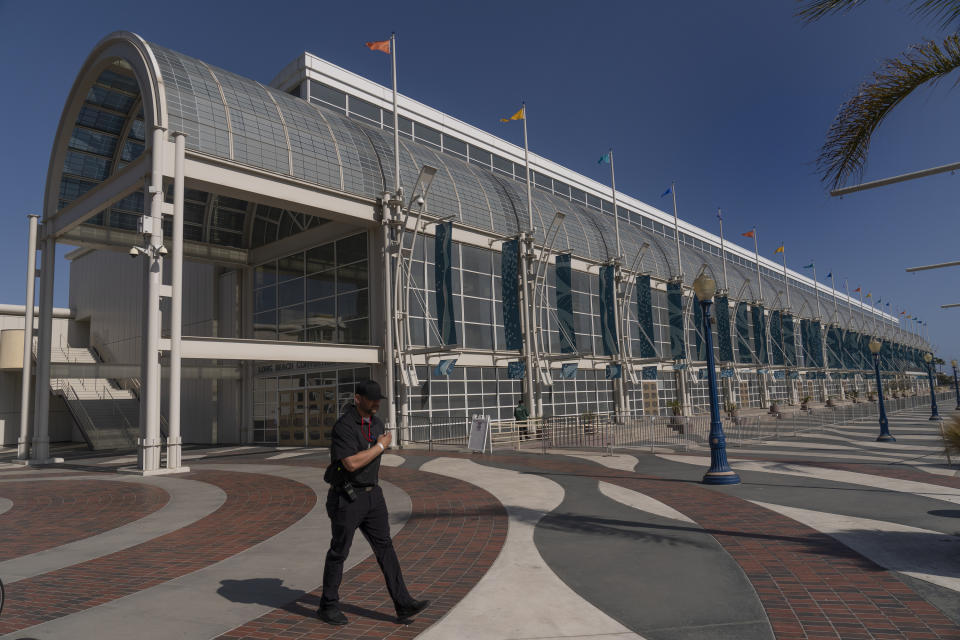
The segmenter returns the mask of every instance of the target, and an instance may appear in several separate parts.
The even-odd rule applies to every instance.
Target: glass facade
[[[254,338],[298,342],[354,344],[370,344],[369,313],[369,291],[368,236],[363,232],[259,265],[254,270]]]

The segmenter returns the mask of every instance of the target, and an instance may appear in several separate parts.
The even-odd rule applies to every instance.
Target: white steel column
[[[533,339],[534,334],[533,323],[534,312],[533,308],[533,298],[529,284],[528,270],[533,254],[533,232],[531,226],[531,231],[521,235],[523,245],[520,268],[521,272],[521,281],[523,293],[523,318],[525,333],[524,350],[525,354],[526,372],[525,377],[527,382],[525,392],[528,410],[534,418],[539,417],[534,395],[534,385],[538,383],[533,361]]]
[[[38,221],[39,215],[29,215],[26,297],[24,327],[24,350],[23,357],[20,425],[20,434],[18,440],[18,460],[28,460],[30,448],[29,438],[30,434],[29,429],[31,370],[33,356],[34,308],[35,303],[36,255]]]
[[[163,187],[163,150],[166,143],[165,129],[157,127],[153,129],[151,180],[148,191],[151,196],[149,212],[150,217],[146,261],[148,271],[143,324],[144,360],[141,364],[142,378],[141,402],[145,403],[142,413],[145,420],[141,428],[141,472],[157,472],[160,468],[161,439],[160,434],[160,381],[161,375],[160,358],[160,291],[162,283],[162,259],[159,253],[162,243],[162,212],[164,200]]]
[[[34,393],[34,426],[31,462],[42,463],[50,462],[49,447],[49,407],[50,385],[50,361],[52,338],[52,322],[56,239],[45,230],[41,269],[38,334],[37,370]]]
[[[183,289],[184,180],[185,133],[174,131],[175,155],[173,206],[171,284],[170,332],[169,393],[169,417],[166,467],[168,471],[187,472],[189,468],[182,468],[181,463],[182,440],[181,435],[181,352]]]

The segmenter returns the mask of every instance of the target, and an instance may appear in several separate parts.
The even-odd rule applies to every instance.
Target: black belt
[[[376,487],[378,485],[372,485],[368,486],[355,486],[355,489],[362,491],[369,492],[373,491]]]

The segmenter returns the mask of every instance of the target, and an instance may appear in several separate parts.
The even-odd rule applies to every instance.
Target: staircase
[[[121,389],[108,379],[76,378],[51,378],[51,392],[63,398],[88,445],[94,450],[135,449],[139,430],[139,400],[132,392]],[[71,364],[78,363],[97,363],[98,359],[90,349],[72,347],[62,344],[51,349],[51,362]]]

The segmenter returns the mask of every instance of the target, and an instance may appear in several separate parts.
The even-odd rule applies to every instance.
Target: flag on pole
[[[785,248],[784,245],[779,246],[774,252],[774,254],[783,253]]]
[[[722,213],[720,208],[718,208],[717,212],[717,216],[716,216],[718,220],[722,221]]]
[[[872,293],[869,292],[866,294],[866,298],[870,298],[872,297]]]
[[[861,288],[859,287],[858,287],[853,291],[856,292],[861,292]]]
[[[365,44],[370,50],[375,51],[380,51],[389,54],[391,53],[390,46],[390,40],[367,42]]]
[[[517,112],[508,118],[501,118],[500,121],[503,122],[507,122],[515,120],[521,120],[525,119],[525,107],[521,107]]]
[[[831,272],[826,275],[826,278],[831,278],[832,276],[832,272]]]
[[[609,151],[602,155],[598,161],[598,164],[610,164],[610,153]]]
[[[812,262],[809,264],[802,267],[805,269],[810,269],[814,267],[814,263]]]
[[[668,187],[660,196],[661,198],[671,193],[671,187]]]
[[[876,304],[879,305],[882,303],[882,299],[880,298],[878,298]]]
[[[754,238],[754,230],[752,230],[741,234],[743,237]]]
[[[905,311],[901,311],[900,314],[901,315],[905,315],[906,313]],[[908,315],[907,317],[909,317]]]

